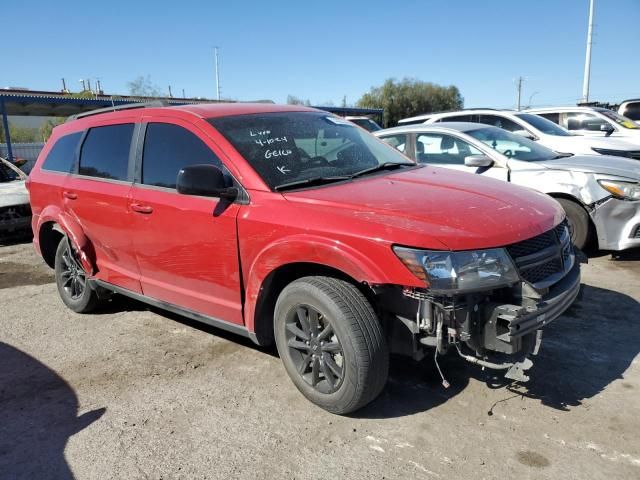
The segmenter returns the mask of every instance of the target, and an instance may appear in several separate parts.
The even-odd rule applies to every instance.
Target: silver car
[[[535,189],[556,198],[565,210],[571,227],[573,240],[577,247],[584,248],[592,242],[600,249],[617,251],[640,246],[640,161],[602,155],[580,155],[560,154],[521,136],[496,127],[474,123],[451,122],[438,125],[421,124],[394,128],[379,131],[374,134],[418,162],[488,176]]]
[[[31,211],[29,201],[29,195],[25,185],[27,175],[8,161],[0,157],[0,239],[24,232],[28,232],[31,227]]]

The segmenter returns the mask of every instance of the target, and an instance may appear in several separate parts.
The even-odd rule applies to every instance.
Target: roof
[[[428,124],[416,124],[403,126],[399,126],[373,132],[375,135],[379,135],[393,133],[415,133],[427,130],[454,130],[464,132],[490,127],[490,125],[470,122],[444,122],[446,123]]]
[[[557,107],[544,107],[529,109],[524,110],[525,113],[548,112],[576,111],[586,111],[584,112],[596,110],[598,111],[602,110],[606,111],[607,109],[598,107],[578,106],[559,106]]]
[[[300,105],[285,105],[258,103],[222,103],[218,104],[209,104],[185,105],[174,107],[166,107],[172,109],[177,109],[195,114],[202,118],[212,118],[225,116],[261,113],[290,112],[317,112],[317,109]]]
[[[399,124],[403,123],[412,122],[416,122],[422,120],[427,120],[431,118],[431,117],[448,114],[461,114],[477,112],[484,111],[490,111],[494,112],[498,111],[507,112],[513,112],[513,110],[505,109],[499,109],[484,107],[477,107],[473,108],[433,112],[419,115],[402,119],[398,121]]]

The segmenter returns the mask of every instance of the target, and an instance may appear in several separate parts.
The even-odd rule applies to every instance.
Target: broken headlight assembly
[[[608,180],[598,180],[599,185],[616,198],[624,200],[640,200],[640,184],[631,182]]]
[[[504,287],[518,283],[520,279],[512,260],[503,248],[467,251],[440,251],[422,250],[396,246],[392,248],[398,257],[413,274],[426,283],[426,287],[434,293],[447,294],[467,293]]]

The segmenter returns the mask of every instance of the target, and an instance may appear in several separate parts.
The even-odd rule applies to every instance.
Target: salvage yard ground
[[[614,262],[609,255],[593,258],[583,269],[584,299],[545,331],[542,348],[526,386],[507,385],[491,380],[486,373],[449,355],[441,363],[452,388],[444,390],[430,358],[418,363],[393,358],[389,384],[378,400],[350,417],[336,417],[314,406],[297,392],[274,351],[257,349],[248,341],[120,297],[96,315],[76,315],[61,304],[51,272],[35,254],[30,243],[0,247],[0,479],[25,478],[88,479],[127,478],[297,478],[437,478],[640,479],[640,256],[635,251]]]

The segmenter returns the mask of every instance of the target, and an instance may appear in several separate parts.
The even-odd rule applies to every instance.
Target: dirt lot
[[[452,388],[443,390],[431,361],[416,363],[394,358],[389,384],[380,399],[351,417],[336,417],[311,405],[294,388],[274,352],[261,350],[244,340],[120,298],[99,314],[81,316],[68,311],[59,300],[50,270],[34,255],[30,243],[0,247],[0,478],[104,479],[109,478],[299,478],[486,478],[585,479],[640,478],[640,304],[640,255],[634,254],[613,262],[608,255],[593,259],[583,268],[584,300],[546,330],[541,352],[531,372],[532,381],[525,386],[498,384],[480,370],[448,356],[442,364]]]

